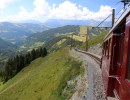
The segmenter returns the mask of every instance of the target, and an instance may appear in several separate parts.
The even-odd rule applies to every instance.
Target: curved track
[[[80,53],[83,58],[84,56],[84,58],[86,61],[88,65],[88,87],[87,100],[106,100],[106,97],[104,91],[102,76],[100,68],[101,57],[97,55],[84,51],[76,49],[74,50],[78,52],[76,53]]]
[[[101,56],[93,54],[93,53],[88,52],[77,49],[74,49],[77,51],[85,54],[89,56],[93,59],[100,65],[101,61]]]

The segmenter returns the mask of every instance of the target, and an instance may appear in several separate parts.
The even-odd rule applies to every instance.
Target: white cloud
[[[20,9],[18,14],[16,15],[12,15],[7,17],[6,19],[18,21],[21,20],[25,20],[32,19],[37,20],[44,21],[48,19],[67,19],[84,20],[93,20],[100,21],[107,17],[110,13],[111,15],[111,9],[113,9],[109,6],[103,6],[102,4],[99,10],[100,11],[95,12],[91,11],[86,7],[82,7],[81,5],[77,5],[73,3],[72,3],[69,1],[65,1],[62,3],[58,5],[54,4],[51,7],[48,3],[47,0],[36,0],[33,2],[34,8],[35,9],[31,12],[27,11],[22,5],[19,9]],[[9,0],[7,1],[11,1],[13,0]]]
[[[49,4],[44,0],[35,0],[33,3],[35,7],[34,11],[33,12],[34,15],[39,15],[37,16],[42,15],[46,15],[50,10]]]
[[[63,2],[61,5],[60,3],[58,7],[53,7],[53,9],[51,9],[49,16],[51,18],[55,18],[68,19],[75,19],[73,18],[77,17],[77,13],[82,13],[80,11],[76,6],[76,4],[74,4],[68,1]]]
[[[0,0],[0,9],[3,9],[4,8],[11,3],[15,1],[16,0]]]
[[[104,19],[112,13],[112,8],[109,6],[105,6],[101,5],[100,10],[97,12],[92,12],[91,10],[90,14],[89,12],[87,16],[88,16],[88,19],[100,21]],[[84,15],[84,17],[85,17],[85,16]],[[87,17],[86,16],[86,18],[87,18]]]
[[[19,9],[20,9],[18,14],[16,15],[9,15],[6,19],[14,21],[25,20],[30,18],[30,15],[28,11],[22,6],[20,6]]]
[[[53,10],[52,8],[49,15],[50,18],[54,18],[69,19],[73,19],[88,20],[96,20],[100,21],[107,17],[110,13],[111,15],[111,9],[113,9],[109,6],[103,6],[102,4],[98,12],[94,12],[89,10],[87,7],[83,7],[79,5],[77,7],[77,5],[72,3],[68,1],[66,1],[64,2],[57,7],[54,8],[53,6]]]
[[[26,20],[32,19],[33,21],[33,19],[36,20],[40,20],[45,21],[50,10],[49,4],[44,0],[36,0],[33,2],[34,8],[35,9],[31,12],[29,12],[26,8],[25,10],[24,6],[19,7],[19,9],[20,9],[18,14],[16,15],[11,15],[6,18],[6,19],[15,21]]]

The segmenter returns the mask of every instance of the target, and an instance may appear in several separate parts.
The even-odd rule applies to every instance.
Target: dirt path
[[[0,90],[0,95],[8,90],[13,87],[24,79],[23,77],[22,79],[21,79],[8,87],[5,89],[1,91]]]
[[[11,85],[4,89],[5,90],[0,91],[0,95],[5,92],[9,90],[11,88],[15,86],[22,81],[27,78],[27,76],[30,75],[31,78],[31,76],[30,72],[28,72],[28,74],[26,77],[23,77]]]

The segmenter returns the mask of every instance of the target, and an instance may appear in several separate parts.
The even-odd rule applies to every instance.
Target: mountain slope
[[[11,49],[16,48],[16,46],[9,42],[5,41],[4,40],[0,38],[0,49]]]
[[[15,52],[17,48],[18,47],[8,42],[3,40],[3,39],[0,38],[0,68],[3,67],[3,66],[5,62],[9,57],[13,57],[15,54]]]
[[[14,52],[17,48],[17,46],[12,44],[8,42],[3,40],[4,39],[0,39],[0,58],[3,56],[7,56],[10,57],[14,55]],[[0,61],[1,61],[2,60],[0,60]]]
[[[38,41],[43,42],[47,42],[53,39],[53,37],[54,39],[57,34],[63,34],[72,33],[70,32],[78,33],[79,31],[79,26],[74,25],[76,26],[72,25],[68,25],[66,26],[60,27],[47,30],[40,33],[35,34],[31,34],[29,37],[28,36],[24,42],[24,45],[27,46],[33,45],[35,42],[40,42]]]
[[[37,48],[39,46],[45,45],[49,46],[47,45],[54,44],[50,42],[54,42],[54,41],[59,39],[57,38],[61,38],[72,37],[71,33],[72,34],[76,34],[76,35],[80,33],[80,31],[83,32],[80,30],[80,26],[76,25],[68,25],[66,26],[55,28],[54,28],[44,31],[40,33],[35,34],[31,34],[30,36],[26,38],[23,44],[23,46],[21,46],[21,50],[25,50],[29,48],[30,49],[34,47],[35,48]],[[104,28],[95,28],[93,29],[92,27],[88,26],[89,30],[88,33],[90,38],[93,37],[94,34],[95,36],[99,34],[105,30]],[[79,37],[80,38],[78,35],[77,38]],[[49,44],[48,43],[49,41]]]
[[[13,43],[21,41],[28,36],[33,33],[41,32],[48,29],[48,27],[47,27],[42,24],[38,24],[24,23],[13,23],[5,22],[1,22],[0,25],[0,37],[5,40],[8,41],[13,42]]]
[[[67,25],[82,25],[85,26],[83,25],[88,26],[97,26],[100,22],[101,21],[89,20],[72,20],[58,19],[50,19],[52,20],[47,20],[44,24],[51,27],[59,27]],[[106,26],[110,27],[111,26],[111,22],[109,21],[110,22],[105,22],[101,25],[99,26]]]
[[[13,78],[11,79],[1,87],[4,87],[1,89],[6,91],[0,92],[0,99],[7,100],[17,100],[15,99],[22,100],[61,100],[62,96],[62,92],[66,85],[66,83],[69,79],[70,80],[79,74],[80,74],[80,67],[81,63],[72,59],[69,55],[68,49],[63,49],[59,51],[51,54],[48,56],[44,58],[39,58],[34,61],[28,66],[25,68]]]

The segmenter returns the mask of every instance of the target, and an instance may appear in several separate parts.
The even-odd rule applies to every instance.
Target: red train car
[[[106,96],[115,97],[119,99],[120,100],[130,100],[130,5],[128,5],[127,10],[126,8],[124,12],[115,24],[110,31],[106,36],[103,42],[102,58],[101,65],[102,74],[103,78],[104,86],[106,94]]]

